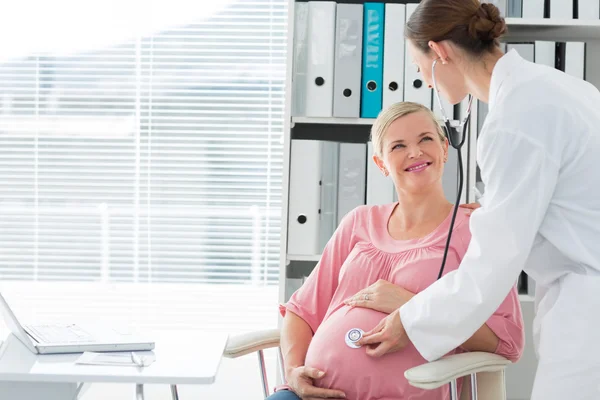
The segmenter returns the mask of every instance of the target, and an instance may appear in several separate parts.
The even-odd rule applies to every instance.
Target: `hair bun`
[[[490,3],[481,3],[477,11],[472,17],[469,24],[468,31],[471,36],[482,41],[491,41],[496,39],[506,33],[507,27],[503,17],[501,17],[499,9],[494,5]]]

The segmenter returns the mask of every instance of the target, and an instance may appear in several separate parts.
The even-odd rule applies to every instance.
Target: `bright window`
[[[165,325],[234,331],[275,325],[279,263],[287,0],[234,0],[211,6],[203,1],[151,1],[85,2],[65,0],[39,3],[45,17],[32,20],[25,1],[16,3],[3,28],[12,40],[1,43],[0,78],[0,277],[2,291],[22,314],[33,319],[57,316],[100,314],[144,325]]]

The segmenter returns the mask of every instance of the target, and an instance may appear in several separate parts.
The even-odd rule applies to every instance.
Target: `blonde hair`
[[[419,112],[424,112],[430,117],[442,142],[445,142],[445,135],[434,113],[428,108],[419,103],[409,102],[398,102],[381,111],[371,128],[371,139],[375,154],[382,159],[383,149],[383,140],[391,124],[398,119],[404,116]]]

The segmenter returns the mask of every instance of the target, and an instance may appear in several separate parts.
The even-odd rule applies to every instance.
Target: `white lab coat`
[[[468,339],[491,316],[508,294],[523,269],[536,281],[536,318],[534,324],[535,347],[540,359],[532,396],[533,400],[600,399],[600,256],[600,94],[594,86],[551,68],[527,62],[513,49],[499,60],[492,73],[488,115],[478,142],[477,157],[486,191],[481,200],[482,207],[471,215],[472,240],[459,269],[450,273],[416,296],[400,309],[400,317],[409,337],[424,358],[431,361],[439,358]]]

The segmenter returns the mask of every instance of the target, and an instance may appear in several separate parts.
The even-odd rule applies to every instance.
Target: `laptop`
[[[132,334],[107,327],[87,327],[71,324],[21,325],[2,295],[0,293],[0,307],[5,321],[12,333],[33,353],[42,354],[81,353],[87,351],[99,352],[122,351],[141,351],[154,350],[155,342],[136,337]]]

